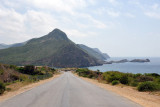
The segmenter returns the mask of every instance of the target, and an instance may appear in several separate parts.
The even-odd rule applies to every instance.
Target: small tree
[[[26,65],[24,68],[24,73],[32,75],[36,74],[35,73],[35,66],[33,65]]]
[[[3,94],[6,88],[5,89],[5,85],[1,82],[0,83],[0,94]]]

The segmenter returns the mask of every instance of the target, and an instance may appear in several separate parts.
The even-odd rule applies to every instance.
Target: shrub
[[[24,68],[24,73],[32,75],[36,74],[35,73],[35,66],[31,65],[26,65]]]
[[[149,81],[145,82],[143,82],[138,85],[138,91],[151,91],[160,90],[160,85],[156,83]]]
[[[9,68],[16,70],[17,68],[17,66],[15,65],[10,65]]]
[[[120,80],[119,78],[120,83],[124,84],[128,84],[129,83],[128,76],[124,74],[120,77]]]
[[[138,73],[136,74],[134,74],[134,78],[140,77],[142,74]]]
[[[4,72],[1,68],[0,71],[0,75],[3,75]]]
[[[150,76],[158,78],[159,76],[160,78],[160,75],[156,73],[147,73],[143,74],[146,76]]]
[[[153,81],[153,77],[147,76],[141,75],[143,76],[138,77],[138,82],[139,82],[152,81]]]
[[[80,76],[86,77],[89,78],[98,78],[102,73],[98,71],[92,71],[86,68],[80,68],[76,70],[76,73]]]
[[[132,81],[130,84],[131,86],[136,87],[137,87],[139,83],[136,81]]]
[[[103,73],[103,75],[102,75],[104,80],[105,80],[109,83],[115,80],[119,80],[121,75],[121,73],[117,71],[110,71]]]
[[[19,78],[20,81],[23,81],[28,80],[29,76],[25,75],[20,75]]]
[[[10,77],[11,80],[14,81],[19,80],[19,76],[15,74],[11,74]]]
[[[116,85],[120,83],[119,82],[118,80],[114,80],[113,82],[112,80],[112,85]]]
[[[6,88],[4,84],[5,83],[0,82],[0,94],[3,94]]]
[[[107,81],[109,83],[115,80],[121,81],[119,82],[123,84],[128,84],[129,82],[128,76],[132,76],[133,75],[129,74],[125,73],[127,74],[116,71],[109,71],[104,73],[103,74],[103,79]]]

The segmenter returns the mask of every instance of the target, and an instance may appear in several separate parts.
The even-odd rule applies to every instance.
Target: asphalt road
[[[5,101],[0,103],[0,107],[140,107],[139,105],[125,98],[106,90],[102,89],[75,76],[70,72],[66,72],[59,77],[49,82],[34,88],[33,89],[18,95],[9,99]]]

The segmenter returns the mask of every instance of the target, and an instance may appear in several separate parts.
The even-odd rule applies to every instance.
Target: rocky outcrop
[[[103,63],[106,64],[110,64],[115,63],[119,63],[132,62],[144,63],[145,62],[150,62],[150,60],[148,59],[134,59],[130,61],[126,59],[121,59],[123,60],[115,61],[107,61]]]
[[[148,59],[135,59],[130,61],[131,62],[138,62],[142,63],[146,62],[150,62],[150,60]]]

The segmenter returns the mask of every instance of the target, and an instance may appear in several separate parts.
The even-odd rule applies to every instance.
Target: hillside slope
[[[35,65],[45,65],[57,67],[80,67],[93,66],[103,64],[100,62],[95,58],[91,56],[81,49],[74,43],[70,40],[68,38],[66,34],[60,30],[58,29],[54,29],[53,31],[48,34],[44,36],[39,38],[35,38],[30,40],[23,46],[17,47],[13,47],[6,49],[4,49],[0,50],[0,62],[3,63],[9,64],[24,65],[32,64]]]
[[[91,48],[100,54],[102,54],[102,55],[105,59],[105,60],[111,57],[106,53],[102,53],[98,48]]]
[[[77,46],[78,46],[88,53],[90,55],[94,57],[99,60],[105,60],[109,58],[109,55],[108,57],[106,53],[102,53],[98,48],[91,48],[85,45],[81,44],[77,44]]]

